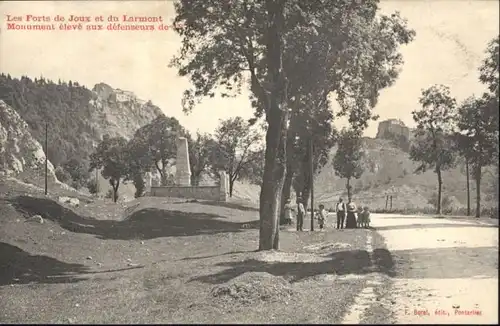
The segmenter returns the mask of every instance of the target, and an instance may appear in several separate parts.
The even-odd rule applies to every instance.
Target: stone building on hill
[[[410,130],[404,123],[404,122],[398,119],[389,119],[379,123],[376,138],[384,139],[388,138],[393,135],[402,136],[408,140],[410,139]]]
[[[398,119],[389,119],[379,123],[376,138],[381,139],[385,139],[389,140],[394,141],[397,146],[406,151],[409,150],[411,133],[409,128],[404,124],[404,122]]]

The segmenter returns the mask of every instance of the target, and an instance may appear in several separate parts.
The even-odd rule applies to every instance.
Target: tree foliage
[[[491,94],[498,98],[499,94],[499,43],[499,36],[490,41],[488,44],[486,52],[486,57],[483,62],[479,70],[480,74],[480,81],[484,84],[488,86],[488,89]]]
[[[499,133],[497,123],[498,113],[497,115],[498,108],[494,108],[488,105],[488,101],[484,98],[478,98],[471,96],[462,103],[458,110],[457,121],[458,134],[457,139],[459,151],[466,159],[472,167],[473,172],[473,176],[476,181],[476,217],[480,217],[481,184],[482,168],[497,162],[496,157],[498,149],[498,143]]]
[[[178,137],[187,137],[187,131],[182,127],[177,119],[172,117],[168,117],[162,114],[146,125],[138,129],[128,146],[130,154],[134,159],[135,168],[143,172],[148,172],[153,168],[161,175],[162,185],[167,185],[168,175],[168,168],[175,162],[177,147],[177,141]]]
[[[246,180],[253,184],[262,185],[262,179],[264,170],[265,154],[265,148],[261,147],[251,151],[248,156],[247,164],[242,167],[240,172],[239,179]]]
[[[251,159],[257,158],[252,153],[253,148],[261,138],[258,132],[249,126],[247,122],[240,117],[236,117],[220,121],[219,127],[215,130],[214,140],[216,145],[213,150],[213,154],[211,157],[211,166],[215,175],[218,175],[218,171],[223,170],[228,174],[229,182],[229,193],[231,197],[234,187],[234,183],[238,178],[243,169],[251,163]]]
[[[420,164],[415,172],[420,173],[432,168],[437,175],[438,179],[438,197],[437,214],[441,214],[442,182],[442,171],[450,168],[455,164],[455,159],[452,134],[456,108],[456,100],[450,94],[449,88],[443,85],[435,85],[422,91],[422,95],[419,100],[423,109],[412,112],[413,118],[417,125],[414,142],[412,144],[410,150],[410,158]]]
[[[90,176],[88,168],[88,164],[87,160],[72,158],[62,164],[62,168],[69,173],[70,177],[72,181],[71,185],[77,189],[83,186],[85,186],[87,181]]]
[[[363,163],[364,153],[362,149],[363,143],[358,131],[351,129],[343,129],[340,133],[338,139],[336,152],[332,162],[335,173],[338,176],[346,179],[346,186],[349,200],[351,197],[351,191],[352,187],[350,183],[351,179],[359,179],[364,172]]]
[[[10,77],[2,73],[0,77],[0,99],[16,110],[27,123],[31,134],[42,145],[45,141],[45,122],[49,125],[48,141],[49,145],[47,156],[52,163],[57,167],[73,158],[82,162],[87,160],[89,155],[93,150],[92,140],[93,130],[90,124],[91,108],[89,102],[92,97],[92,92],[87,88],[76,83],[69,84],[65,82],[57,83],[43,77],[32,79],[23,75],[20,79]]]
[[[190,163],[191,175],[191,185],[195,186],[199,186],[200,179],[203,173],[207,171],[211,165],[211,158],[216,147],[216,143],[210,134],[197,132],[195,139],[190,135],[188,135],[189,159]]]
[[[94,168],[102,169],[101,175],[106,179],[107,179],[112,187],[113,193],[113,201],[116,202],[118,198],[118,191],[121,180],[127,177],[129,170],[129,154],[127,151],[127,141],[122,137],[113,137],[105,136],[102,141],[98,146],[95,152],[90,155],[90,169],[96,169]]]

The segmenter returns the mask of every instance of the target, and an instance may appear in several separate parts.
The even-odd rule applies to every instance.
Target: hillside
[[[362,205],[367,205],[375,209],[384,209],[387,195],[393,195],[393,209],[415,209],[432,208],[428,201],[437,191],[437,181],[435,173],[431,171],[421,174],[413,174],[418,165],[409,159],[408,153],[395,146],[393,141],[382,139],[363,138],[366,157],[364,164],[365,171],[361,178],[352,182],[355,201]],[[324,203],[328,207],[333,206],[340,196],[346,198],[345,181],[336,176],[329,161],[315,178],[315,197],[318,203]],[[450,198],[453,208],[466,207],[466,183],[465,168],[463,164],[458,164],[456,168],[443,172],[443,195],[453,197]],[[494,186],[498,181],[491,168],[484,168],[482,186],[482,203],[487,206],[498,206],[498,200],[493,190]],[[471,206],[475,207],[475,184],[471,179]],[[336,148],[332,148],[330,159],[334,156]]]
[[[24,76],[19,79],[0,73],[0,139],[3,146],[0,149],[0,171],[40,187],[44,185],[44,172],[45,152],[42,144],[45,144],[45,124],[48,124],[48,154],[49,188],[55,183],[60,184],[55,175],[55,168],[62,166],[73,158],[87,170],[88,159],[96,144],[106,134],[130,139],[136,130],[161,114],[161,110],[150,102],[143,101],[130,92],[114,88],[103,83],[95,85],[92,90],[75,82],[54,82],[43,78],[33,80]],[[101,192],[105,194],[110,184],[100,176]],[[125,193],[134,193],[133,186],[124,185],[123,189]]]
[[[0,73],[0,99],[15,110],[22,120],[26,122],[29,132],[39,143],[43,144],[45,140],[45,124],[48,123],[48,158],[56,168],[72,158],[87,160],[96,143],[105,133],[114,136],[122,136],[129,140],[138,128],[148,123],[160,114],[161,110],[150,102],[140,100],[133,93],[114,88],[102,83],[97,85],[91,90],[75,82],[52,81],[41,78],[33,80],[24,76],[19,79]]]

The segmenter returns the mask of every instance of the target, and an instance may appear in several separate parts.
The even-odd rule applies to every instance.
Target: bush
[[[446,195],[442,195],[441,208],[443,213],[448,214],[450,214],[453,209],[451,206],[452,206],[453,201],[451,197]],[[434,193],[428,201],[428,203],[434,207],[436,210],[437,208],[438,197],[437,193]]]
[[[105,196],[105,198],[113,199],[114,195],[114,193],[113,189],[109,189]],[[119,197],[119,193],[117,192],[115,196],[117,196],[114,199],[115,203],[117,201]]]
[[[86,186],[91,194],[98,194],[99,190],[98,183],[93,179],[89,180],[88,179]]]
[[[134,196],[136,198],[140,197],[144,195],[145,187],[145,183],[143,178],[141,174],[136,174],[133,179],[133,183],[136,189]]]
[[[64,183],[65,183],[71,179],[71,175],[65,170],[60,166],[58,166],[55,170],[55,174],[58,180]]]

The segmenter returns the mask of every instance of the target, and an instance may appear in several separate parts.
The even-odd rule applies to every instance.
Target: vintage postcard
[[[498,0],[160,0],[130,1],[90,0],[86,1],[0,1],[0,302],[0,323],[201,324],[241,323],[322,324],[498,324],[499,16]]]

